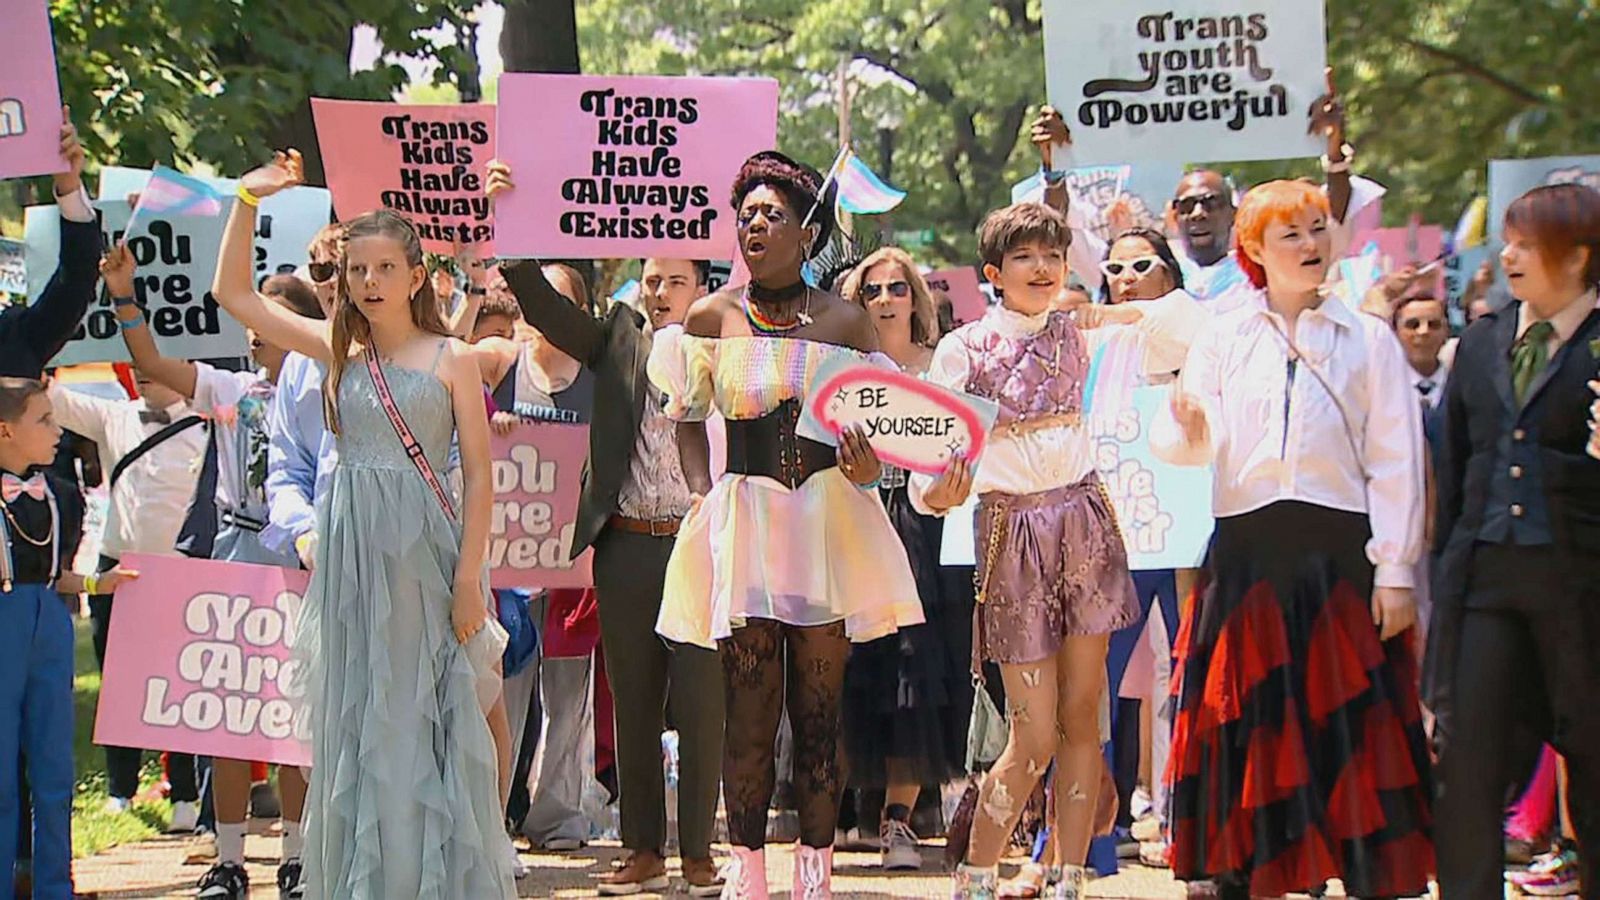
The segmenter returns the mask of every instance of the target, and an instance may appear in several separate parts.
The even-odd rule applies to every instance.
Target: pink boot
[[[831,883],[833,848],[817,849],[799,843],[796,848],[793,888],[791,895],[792,900],[832,900]]]
[[[736,846],[732,848],[732,856],[723,874],[724,882],[720,900],[769,900],[765,863],[764,848],[753,849]]]

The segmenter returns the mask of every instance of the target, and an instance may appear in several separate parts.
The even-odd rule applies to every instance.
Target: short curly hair
[[[779,192],[802,220],[809,214],[812,224],[819,226],[818,237],[812,245],[813,255],[827,245],[834,227],[833,205],[834,187],[830,184],[826,193],[820,192],[824,179],[816,170],[777,151],[761,151],[749,157],[741,167],[732,187],[732,208],[737,212],[747,196],[759,186],[768,186]]]

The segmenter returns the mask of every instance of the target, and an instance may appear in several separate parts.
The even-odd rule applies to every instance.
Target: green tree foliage
[[[973,230],[986,211],[1009,200],[1009,187],[1038,164],[1023,132],[1045,90],[1040,4],[1035,0],[664,0],[645,5],[622,0],[587,0],[579,6],[580,37],[588,70],[664,74],[761,74],[783,82],[779,132],[782,149],[821,167],[834,155],[838,130],[834,73],[841,59],[851,60],[856,95],[851,122],[854,146],[863,157],[911,196],[894,215],[896,227],[936,229],[933,254],[949,259],[970,259]],[[1429,222],[1449,223],[1485,184],[1485,159],[1600,151],[1600,110],[1590,101],[1600,93],[1600,76],[1591,62],[1600,52],[1600,14],[1592,0],[1328,0],[1330,57],[1350,112],[1350,137],[1360,150],[1356,168],[1390,186],[1385,217],[1396,223],[1417,211]],[[1317,174],[1314,160],[1219,165],[1245,184],[1273,177]]]

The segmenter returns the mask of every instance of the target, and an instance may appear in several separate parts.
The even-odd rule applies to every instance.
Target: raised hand
[[[304,168],[303,157],[299,151],[291,148],[287,151],[275,151],[271,162],[247,173],[241,178],[241,186],[256,198],[265,198],[288,188],[302,184],[304,180]]]
[[[110,248],[99,264],[99,270],[109,293],[114,298],[129,298],[135,295],[134,277],[137,263],[125,243],[119,243]]]
[[[491,160],[487,166],[485,190],[486,195],[492,199],[503,193],[512,190],[515,186],[512,180],[510,166],[498,160]]]
[[[1335,86],[1332,67],[1327,67],[1325,71],[1325,93],[1312,102],[1309,112],[1308,133],[1323,136],[1328,142],[1330,158],[1334,158],[1345,143],[1345,108]]]
[[[1110,235],[1113,238],[1135,227],[1137,223],[1133,199],[1130,195],[1124,193],[1118,195],[1106,210],[1105,216]]]
[[[69,167],[68,172],[58,173],[53,176],[55,193],[58,197],[68,195],[77,191],[82,187],[82,175],[86,160],[86,154],[70,117],[71,113],[70,107],[63,106],[62,113],[63,123],[60,130],[60,153],[67,162]]]
[[[1070,131],[1059,111],[1048,105],[1041,107],[1030,129],[1030,140],[1039,152],[1042,165],[1047,169],[1051,167],[1051,154],[1053,145],[1071,143]]]

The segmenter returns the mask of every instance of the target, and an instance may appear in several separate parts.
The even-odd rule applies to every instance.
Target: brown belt
[[[620,515],[612,515],[608,521],[609,527],[625,532],[660,537],[674,536],[678,533],[682,518],[672,518],[648,520],[631,518]]]

